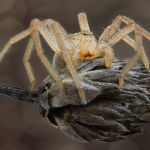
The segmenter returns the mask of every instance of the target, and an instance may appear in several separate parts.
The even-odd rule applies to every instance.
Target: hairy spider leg
[[[29,62],[29,61],[31,54],[31,53],[33,49],[34,43],[32,38],[30,38],[30,39],[27,46],[26,50],[24,54],[23,61],[25,67],[28,75],[31,83],[29,91],[30,95],[32,94],[34,88],[35,82],[35,78],[33,73],[32,68]]]
[[[127,65],[122,72],[120,76],[120,82],[119,87],[121,88],[122,87],[124,82],[124,78],[125,76],[128,72],[133,66],[142,55],[143,54],[142,43],[142,38],[141,29],[138,25],[134,24],[135,30],[135,37],[136,45],[137,53],[133,58]]]
[[[111,26],[109,26],[107,30],[105,32],[107,31],[106,36],[105,34],[101,36],[101,38],[100,39],[105,41],[111,36],[117,31],[117,33],[120,29],[119,28],[122,21],[128,25],[134,23],[134,21],[124,16],[117,16],[113,22]],[[123,40],[131,46],[137,51],[136,48],[136,44],[134,40],[127,35],[123,37]],[[142,45],[142,51],[143,53],[141,57],[142,57],[143,62],[145,66],[145,68],[147,68],[150,72],[149,67],[149,62],[144,49]],[[149,33],[145,30],[141,28],[142,30],[143,35],[150,40],[150,33]],[[107,39],[106,38],[107,35]],[[102,38],[104,39],[101,39]]]
[[[32,82],[30,88],[30,95],[34,87],[35,79],[30,65],[28,61],[29,58],[32,50],[33,44],[32,46],[32,41],[31,38],[27,47],[26,52],[25,52],[23,61],[29,77],[30,81]],[[0,53],[0,59],[1,61],[4,56],[8,51],[12,44],[16,43],[17,42],[22,39],[31,34],[31,33],[30,29],[28,29],[26,30],[10,39],[7,43],[3,49]]]
[[[131,38],[127,35],[124,37],[123,36],[123,40],[131,46],[136,50],[136,42]],[[149,64],[149,62],[144,49],[142,46],[142,51],[143,53],[141,57],[142,57],[143,62],[145,66],[145,68],[147,68],[150,73]]]
[[[122,72],[120,76],[120,80],[119,85],[120,89],[122,87],[124,82],[124,78],[127,73],[133,66],[139,58],[143,55],[142,42],[142,38],[141,29],[138,25],[133,22],[130,23],[130,24],[125,27],[114,34],[109,38],[105,41],[111,46],[112,46],[118,42],[120,40],[126,35],[132,31],[135,30],[135,35],[136,47],[137,53],[133,58],[127,65]]]
[[[64,42],[65,42],[65,44],[67,47],[71,60],[74,67],[76,67],[77,61],[79,57],[79,54],[80,50],[79,46],[77,46],[73,49],[70,47],[73,47],[73,43],[71,41],[68,37],[68,34],[67,33],[62,26],[58,23],[59,29],[61,30],[61,34]],[[51,19],[46,19],[48,20],[44,20],[43,22],[47,27],[48,25],[49,30],[53,31],[52,27],[52,23],[56,22],[55,21]],[[54,39],[57,44],[58,44],[56,38],[54,34],[54,38],[53,41]],[[62,54],[60,50],[59,51],[59,52],[62,57]]]
[[[119,27],[120,27],[122,21],[120,16],[117,16],[114,20],[111,25],[106,28],[102,34],[99,39],[99,42],[98,43],[102,41],[105,41],[105,43],[108,39],[109,38],[117,32]]]
[[[81,31],[86,32],[90,32],[90,30],[87,18],[85,13],[80,13],[78,14],[78,18],[80,29]]]
[[[143,62],[145,66],[148,70],[150,72],[149,66],[149,62],[144,49],[142,46],[143,52],[142,56]],[[150,33],[144,29],[142,27],[141,29],[141,34],[146,38],[149,40],[150,40]],[[132,42],[134,42],[131,38],[127,37],[123,37],[125,38],[122,40],[124,40],[130,45],[135,48],[136,46],[137,45]],[[122,21],[127,24],[130,24],[135,22],[129,18],[125,16],[120,16],[122,17]]]
[[[64,59],[73,78],[77,87],[79,91],[79,94],[83,103],[85,104],[87,103],[85,93],[84,93],[82,85],[80,80],[72,63],[67,49],[68,48],[65,43],[65,40],[63,40],[62,32],[60,26],[57,22],[55,22],[52,24],[52,28],[55,34],[57,41],[62,53]],[[74,49],[74,46],[70,48],[70,49]],[[69,39],[67,36],[66,39],[67,37],[69,41]]]
[[[112,63],[114,58],[114,54],[113,50],[109,44],[107,44],[107,52],[105,48],[105,52],[103,47],[103,49],[101,48],[105,40],[105,44],[106,43],[108,39],[112,37],[113,35],[119,31],[118,29],[120,26],[122,21],[120,16],[119,16],[117,17],[116,17],[112,24],[106,28],[100,37],[98,42],[97,47],[95,51],[96,51],[96,57],[102,55],[104,52],[105,54],[104,58],[105,64],[105,66],[108,68]],[[127,32],[128,29],[130,33],[133,30],[132,25],[131,27],[127,27],[127,29],[125,28],[119,33],[117,34],[121,36],[120,33],[122,34],[123,32]],[[112,38],[113,40],[115,39],[113,38]],[[117,38],[116,39],[117,41]]]
[[[110,46],[112,46],[118,42],[118,41],[122,39],[128,43],[130,45],[136,49],[137,53],[122,72],[120,78],[120,83],[119,87],[121,88],[123,84],[124,80],[124,77],[127,73],[133,66],[140,57],[142,57],[145,67],[149,70],[149,63],[146,54],[142,45],[142,36],[141,38],[141,44],[139,44],[140,42],[139,42],[137,37],[141,37],[139,36],[137,32],[141,29],[141,32],[139,34],[142,34],[143,31],[143,35],[147,38],[150,39],[150,34],[148,32],[141,28],[130,19],[124,16],[118,16],[114,21],[112,24],[112,29],[111,26],[107,27],[106,29],[100,38],[99,43],[101,40],[105,40]],[[128,25],[126,31],[123,30],[126,28],[121,29],[123,32],[120,32],[119,27],[122,21]],[[130,33],[134,29],[135,30],[135,34],[136,42],[133,40],[128,36],[126,34]],[[131,26],[131,30],[128,30],[128,26],[130,28]],[[116,29],[117,31],[117,32],[115,31]],[[124,31],[125,34],[123,34]],[[132,27],[133,25],[133,28]]]
[[[115,19],[113,24],[112,25],[112,29],[111,26],[107,27],[100,38],[95,51],[96,55],[94,56],[97,57],[104,53],[105,53],[104,59],[105,63],[105,66],[108,68],[112,63],[114,58],[114,54],[112,49],[111,47],[124,37],[124,36],[134,30],[134,25],[132,24],[125,27],[117,32],[115,31],[117,31],[117,27],[119,27],[121,23],[120,21],[119,23],[117,19]],[[103,43],[104,43],[104,42],[108,44],[104,44],[107,46],[105,47]]]
[[[11,46],[13,44],[26,37],[31,34],[31,33],[30,29],[28,29],[19,34],[10,39],[0,53],[0,62],[4,56]]]
[[[48,30],[46,26],[41,22],[37,19],[35,19],[31,21],[30,29],[31,31],[31,36],[33,39],[34,43],[37,53],[37,54],[43,63],[46,67],[53,77],[57,82],[59,88],[62,93],[63,93],[63,86],[62,84],[59,76],[55,71],[50,64],[48,60],[43,53],[39,36],[39,31],[40,33],[51,47],[54,48],[53,50],[58,53],[60,54],[59,48],[57,44],[53,39],[54,39],[54,35],[52,31]]]
[[[32,68],[29,62],[29,61],[31,54],[34,44],[33,40],[31,37],[27,46],[26,51],[25,51],[23,60],[24,64],[25,67],[31,83],[30,88],[30,95],[32,94],[35,84],[35,78],[33,73]],[[51,45],[57,52],[58,53],[60,54],[60,51],[58,50],[57,43],[55,36],[53,34],[52,38],[53,42]],[[46,25],[47,25],[50,30],[51,30],[50,26],[54,21],[50,19],[48,19],[41,22]]]
[[[44,23],[47,27],[48,25],[49,31],[50,29],[52,36],[53,34],[53,40],[51,41],[52,43],[50,44],[52,45],[53,44],[54,41],[55,43],[55,48],[57,44],[57,49],[59,49],[59,53],[57,54],[62,55],[58,45],[58,43],[52,28],[52,24],[55,22],[57,21],[55,21],[51,19],[46,19],[48,20],[45,20],[41,23]],[[68,34],[67,33],[61,25],[57,22],[59,27],[60,31],[61,29],[61,34],[64,41],[67,47],[69,47],[69,48],[73,46],[73,44],[68,37]],[[53,47],[51,46],[51,47],[53,50]]]
[[[0,53],[0,60],[1,60],[9,49],[12,44],[17,42],[22,39],[34,32],[38,33],[38,26],[43,36],[48,43],[54,51],[60,55],[61,54],[55,37],[53,33],[53,31],[48,30],[43,23],[39,24],[41,23],[36,19],[35,19],[31,22],[31,26],[30,28],[15,36],[9,40],[3,49]],[[32,82],[30,88],[30,92],[31,94],[34,87],[34,83],[35,81],[33,73],[31,69],[31,67],[28,61],[29,58],[32,50],[31,46],[32,44],[31,40],[30,40],[28,45],[27,48],[24,58],[24,62],[26,69],[31,82]],[[39,52],[41,44],[37,45],[38,49],[37,52],[39,56],[43,62],[57,82],[60,90],[61,91],[63,92],[63,87],[60,81],[60,79],[56,72],[53,69],[49,63],[47,59],[44,55],[42,50],[42,48],[40,52]],[[34,40],[35,43],[40,42],[39,37],[36,38],[37,35],[36,35],[33,33],[33,37],[32,35],[31,38],[34,37],[37,41]]]

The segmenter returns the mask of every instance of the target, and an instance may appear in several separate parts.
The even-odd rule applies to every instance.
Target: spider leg
[[[57,23],[59,27],[61,34],[63,40],[68,49],[68,50],[72,48],[74,45],[68,37],[68,34],[67,33],[61,25],[57,22]],[[48,26],[49,30],[51,33],[52,36],[53,34],[53,39],[52,44],[55,40],[55,43],[57,43],[57,49],[59,49],[59,55],[63,55],[61,53],[61,51],[58,45],[58,42],[53,31],[52,26],[53,23],[55,22],[57,21],[55,21],[51,19],[46,19],[48,20],[43,20],[45,21],[41,22]],[[40,31],[40,27],[39,30],[43,36],[47,36],[43,33],[43,30]],[[51,44],[50,46],[52,47]]]
[[[134,21],[124,16],[119,16],[113,21],[112,25],[108,26],[103,33],[99,40],[98,44],[102,42],[100,41],[105,41],[111,46],[115,45],[118,41],[122,39],[127,42],[127,43],[133,47],[134,47],[137,52],[137,53],[133,58],[122,72],[120,78],[120,82],[119,87],[121,88],[124,82],[124,77],[127,73],[133,66],[140,57],[142,57],[145,67],[150,71],[149,67],[149,63],[146,54],[142,45],[142,35],[149,39],[150,41],[150,33],[149,33],[145,30],[144,29],[139,27]],[[135,41],[130,38],[127,34],[133,31],[134,29],[135,31]],[[122,22],[123,22],[127,24],[127,26],[120,30],[119,31],[119,27],[121,23]]]
[[[141,48],[143,53],[141,57],[142,57],[143,62],[145,66],[145,68],[147,68],[150,73],[149,64],[149,62],[144,49],[143,47]],[[131,46],[136,50],[137,50],[136,47],[136,42],[131,38],[127,35],[122,39]]]
[[[76,46],[72,52],[72,49],[69,48],[73,46],[73,44],[68,37],[68,34],[67,33],[62,26],[58,24],[61,31],[62,37],[64,41],[66,46],[68,47],[68,51],[72,62],[73,66],[76,67],[77,61],[79,56],[80,48],[79,46]],[[48,19],[41,22],[44,23],[47,27],[48,25],[49,30],[53,31],[51,24],[55,22],[55,21],[51,19]],[[53,41],[54,39],[57,44],[57,42],[56,38],[54,35],[53,39]]]
[[[26,50],[24,54],[23,60],[24,64],[25,67],[30,80],[31,81],[30,90],[29,89],[30,95],[31,95],[33,91],[35,83],[35,79],[31,66],[29,62],[29,59],[31,55],[31,53],[33,49],[34,43],[33,44],[33,40],[31,37],[30,39],[27,46]]]
[[[51,24],[55,21],[51,19],[48,19],[41,22],[37,19],[35,19],[31,21],[31,29],[37,28],[37,29],[44,38],[49,45],[54,51],[60,55],[61,55],[61,53],[56,39],[52,29],[51,28]],[[48,25],[48,29],[47,27]]]
[[[98,43],[95,51],[95,57],[101,56],[104,52],[105,54],[104,58],[105,64],[105,65],[107,68],[112,64],[114,57],[113,49],[110,47],[112,46],[118,42],[120,40],[127,34],[134,30],[134,24],[129,25],[127,26],[115,33],[116,27],[114,27],[114,30],[111,30],[110,31],[111,26],[107,29],[105,30]],[[114,33],[109,39],[108,37],[106,38],[107,37],[103,34],[109,33],[111,35],[113,31],[114,31]],[[101,41],[101,39],[104,39],[105,37],[106,43],[105,41]],[[110,33],[108,32],[111,31]]]
[[[117,16],[111,25],[106,28],[99,39],[99,42],[103,41],[107,41],[108,39],[109,38],[118,31],[118,27],[119,28],[122,21],[121,16]]]
[[[78,16],[78,18],[80,29],[82,32],[90,32],[90,30],[87,18],[85,13],[79,13]]]
[[[31,67],[28,61],[29,58],[32,50],[33,44],[32,45],[32,40],[31,38],[27,47],[26,52],[25,52],[23,61],[29,77],[30,81],[32,82],[30,88],[30,94],[31,94],[34,88],[35,80]],[[30,29],[26,29],[28,30],[24,31],[21,33],[15,36],[9,40],[3,49],[0,53],[0,59],[1,61],[4,56],[8,51],[12,44],[13,44],[24,38],[30,34],[31,34],[31,33]]]
[[[134,22],[134,21],[129,18],[125,16],[121,16],[123,22],[128,25],[136,22]],[[150,40],[150,33],[144,29],[142,27],[141,29],[141,34],[146,38],[149,40]]]
[[[81,82],[72,63],[69,55],[68,50],[69,46],[67,49],[67,46],[66,46],[61,34],[62,33],[60,27],[60,25],[56,22],[55,21],[52,25],[52,28],[55,34],[56,38],[58,42],[58,44],[60,48],[64,59],[73,78],[77,87],[79,91],[79,94],[83,103],[85,104],[87,103],[86,100],[85,94],[83,90]],[[72,51],[74,48],[75,47],[71,47]]]
[[[29,29],[26,30],[19,34],[10,39],[0,53],[0,62],[4,56],[11,46],[13,44],[24,38],[30,34],[31,33]]]
[[[149,62],[144,49],[142,46],[143,51],[142,49],[143,52],[142,57],[143,62],[145,66],[145,68],[147,68],[150,73],[149,64]],[[134,39],[133,41],[130,37],[125,36],[123,39],[123,40],[133,47],[135,48],[136,46],[135,41],[134,43]],[[143,36],[149,40],[150,40],[150,33],[145,30],[146,29],[141,28],[141,33]],[[125,16],[120,16],[122,17],[122,21],[127,24],[130,24],[135,22],[129,18]]]
[[[127,73],[133,66],[139,58],[143,56],[144,61],[144,65],[145,64],[149,63],[146,60],[147,58],[143,48],[142,47],[142,30],[137,24],[133,23],[132,23],[128,25],[114,34],[109,38],[108,39],[106,42],[111,46],[115,45],[116,43],[122,39],[129,33],[134,30],[135,30],[136,47],[137,54],[136,54],[126,67],[122,72],[120,77],[120,81],[119,85],[120,89],[123,85],[124,81],[124,77]]]
[[[133,23],[138,26],[140,28],[141,28],[141,34],[146,38],[149,40],[150,40],[150,33],[146,31],[146,30],[140,27],[135,23],[134,23],[134,22],[134,21],[129,18],[125,16],[121,16],[123,22],[127,24],[127,25],[132,24],[133,24]],[[142,46],[142,57],[141,55],[144,65],[145,65],[145,69],[146,67],[150,73],[149,64],[149,62],[144,49]],[[136,51],[136,45],[135,41],[130,38],[129,36],[125,36],[123,39],[123,40],[133,47],[135,48]]]
[[[134,30],[135,30],[135,24],[131,24],[129,25],[128,25],[121,29],[112,36],[105,41],[111,46],[111,47],[117,43],[121,40],[122,40],[124,36],[125,36]]]
[[[115,41],[113,42],[110,41],[111,39],[114,40],[114,37],[119,35],[121,39],[121,36],[122,38],[126,42],[136,50],[136,45],[135,41],[128,36],[127,35],[125,36],[123,38],[123,36],[120,35],[120,32],[117,32],[121,30],[119,30],[119,27],[122,21],[128,25],[136,24],[134,22],[134,21],[129,18],[128,18],[124,16],[118,16],[113,22],[111,26],[109,26],[107,30],[109,30],[106,33],[108,35],[107,38],[103,39],[105,38],[102,39],[102,38],[99,39],[106,40],[107,40],[110,42],[111,46],[112,46],[117,43]],[[142,57],[141,55],[144,65],[146,66],[144,67],[148,69],[148,71],[150,71],[149,66],[149,62],[144,49],[142,46]],[[146,37],[146,38],[150,40],[150,33],[145,30],[146,29],[141,28],[141,34]],[[123,28],[123,32],[127,33],[126,30],[125,32]],[[115,28],[117,30],[116,34],[115,32]],[[105,33],[104,35],[104,36],[101,37],[105,37],[106,37]],[[109,40],[108,39],[108,37],[111,37]],[[115,36],[113,36],[111,35],[116,35]],[[132,31],[131,29],[130,33]],[[138,26],[137,23],[136,25]]]
[[[53,42],[53,39],[54,35],[52,31],[48,30],[45,25],[38,20],[37,19],[33,19],[35,20],[32,20],[30,28],[31,32],[31,36],[33,39],[34,43],[37,53],[37,54],[48,70],[57,82],[59,88],[62,93],[63,93],[63,87],[59,76],[55,71],[50,64],[48,60],[43,53],[43,51],[41,45],[39,35],[39,31],[41,34],[47,42],[52,48],[54,48],[53,50],[58,53],[61,54],[59,50],[59,48],[57,44],[57,42],[56,44],[54,40]]]
[[[133,66],[137,61],[143,54],[142,43],[142,38],[141,29],[138,25],[134,24],[135,30],[135,35],[136,47],[137,53],[133,58],[128,64],[122,72],[120,77],[120,81],[119,85],[120,89],[122,87],[124,82],[124,78],[127,73]]]
[[[113,49],[111,47],[112,45],[117,43],[120,40],[127,34],[134,30],[134,29],[133,25],[129,25],[118,31],[118,29],[122,21],[121,16],[118,16],[113,22],[111,25],[106,28],[99,39],[96,50],[95,51],[96,55],[95,55],[96,57],[102,55],[104,52],[105,54],[104,58],[105,64],[105,65],[107,68],[112,64],[114,57]]]

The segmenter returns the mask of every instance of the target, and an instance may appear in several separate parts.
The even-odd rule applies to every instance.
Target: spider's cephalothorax
[[[63,86],[59,76],[53,68],[44,54],[42,48],[39,36],[40,33],[42,35],[49,45],[57,54],[62,55],[70,73],[71,73],[79,92],[79,94],[83,103],[86,104],[86,97],[84,93],[84,88],[76,72],[75,66],[77,59],[82,59],[86,60],[89,59],[93,59],[96,57],[101,56],[104,52],[104,60],[106,68],[107,68],[112,64],[114,57],[113,49],[111,47],[121,40],[123,40],[135,49],[137,53],[133,58],[123,70],[120,75],[119,88],[123,86],[125,76],[128,72],[133,66],[141,56],[145,66],[150,72],[149,63],[144,49],[142,45],[142,35],[146,37],[146,38],[150,40],[150,35],[147,31],[142,28],[131,19],[124,16],[120,16],[116,17],[112,24],[106,28],[100,37],[98,43],[90,30],[88,23],[87,18],[85,13],[80,13],[78,16],[79,24],[81,31],[78,33],[73,34],[69,36],[61,25],[57,22],[51,19],[43,20],[45,21],[40,21],[37,19],[32,20],[31,23],[30,28],[19,34],[10,39],[4,48],[0,53],[0,62],[8,50],[11,45],[31,34],[31,36],[24,55],[23,61],[29,77],[31,83],[30,90],[30,94],[34,90],[35,79],[29,60],[34,45],[37,52],[37,54],[50,73],[54,78],[57,82],[59,89],[63,94]],[[127,35],[134,30],[135,32],[135,41]],[[124,28],[120,29],[120,25],[123,21],[126,25]]]

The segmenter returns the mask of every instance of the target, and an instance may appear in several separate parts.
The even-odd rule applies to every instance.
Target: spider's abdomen
[[[81,57],[91,57],[95,55],[95,51],[96,45],[97,43],[95,38],[92,33],[86,34],[88,33],[78,32],[80,33],[76,33],[72,35],[69,37],[71,40],[75,45],[79,45],[80,47],[80,51]]]

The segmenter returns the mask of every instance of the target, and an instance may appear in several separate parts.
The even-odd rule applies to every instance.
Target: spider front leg
[[[67,37],[63,40],[62,36],[61,27],[57,22],[55,22],[52,24],[52,28],[55,34],[57,41],[59,45],[59,49],[60,48],[64,59],[73,78],[77,87],[79,91],[79,94],[83,103],[85,104],[87,103],[86,101],[86,97],[82,87],[81,81],[80,80],[72,63],[67,49],[69,48],[70,50],[70,51],[74,49],[75,48],[74,45],[71,47],[68,47],[65,42],[67,40],[69,40],[69,38]]]

